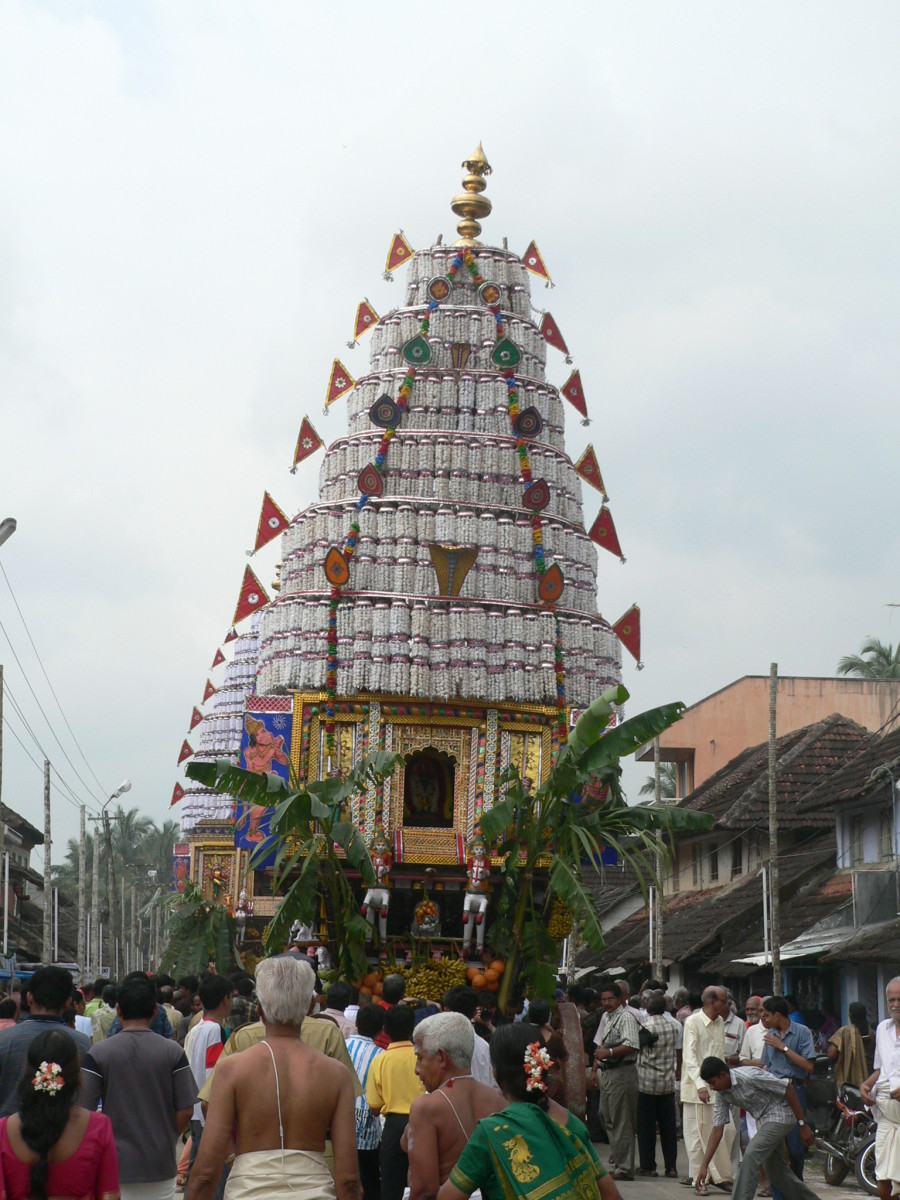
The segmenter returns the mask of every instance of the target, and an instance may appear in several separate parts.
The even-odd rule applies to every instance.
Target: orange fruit
[[[476,966],[468,966],[466,973],[466,977],[469,982],[473,980],[476,975],[480,973],[480,968]]]
[[[370,989],[373,989],[378,981],[378,976],[376,972],[371,972],[364,978],[364,986]]]
[[[502,976],[505,970],[505,961],[496,958],[490,965],[490,969],[495,972],[498,976]]]
[[[485,971],[484,974],[485,981],[487,986],[490,986],[490,984],[498,982],[499,977],[496,971],[491,968]]]
[[[364,986],[359,989],[360,996],[370,997],[372,996],[372,992],[370,988]]]
[[[472,986],[478,990],[485,988],[487,982],[485,975],[479,971],[472,979]]]
[[[494,978],[496,979],[490,980],[486,983],[486,990],[491,992],[495,992],[499,990],[500,983],[499,979]]]

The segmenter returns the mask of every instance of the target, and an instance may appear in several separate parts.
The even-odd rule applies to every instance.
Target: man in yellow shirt
[[[401,1147],[401,1139],[408,1122],[410,1108],[414,1100],[425,1093],[425,1088],[417,1076],[415,1050],[411,1038],[414,1027],[414,1011],[401,1002],[385,1011],[384,1028],[391,1041],[384,1053],[374,1058],[370,1067],[366,1087],[366,1100],[371,1112],[385,1116],[380,1150],[381,1200],[401,1200],[407,1182],[408,1156]]]

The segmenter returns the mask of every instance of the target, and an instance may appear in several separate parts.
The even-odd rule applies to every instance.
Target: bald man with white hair
[[[416,1058],[416,1073],[426,1089],[426,1095],[417,1098],[411,1105],[406,1135],[409,1164],[410,1200],[433,1200],[442,1184],[446,1181],[479,1120],[503,1109],[508,1102],[497,1089],[475,1081],[471,1069],[476,1035],[469,1019],[461,1013],[445,1012],[425,1019],[416,1026],[413,1036]]]

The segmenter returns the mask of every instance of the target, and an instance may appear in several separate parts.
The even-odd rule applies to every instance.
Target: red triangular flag
[[[203,721],[204,717],[197,706],[194,706],[192,712],[190,724],[190,729],[192,730]]]
[[[533,239],[529,244],[525,252],[522,257],[523,264],[528,271],[544,279],[549,283],[552,282],[546,267],[536,245],[536,243]]]
[[[574,370],[559,392],[576,408],[576,410],[587,420],[587,411],[585,398],[579,370]]]
[[[223,639],[226,644],[236,639],[238,635],[234,627],[232,627]]]
[[[348,348],[353,348],[356,341],[379,321],[379,316],[368,301],[364,300],[358,306],[355,320],[353,341],[348,343]]]
[[[194,755],[194,751],[186,739],[183,742],[178,758],[178,766],[187,759]]]
[[[255,553],[289,527],[290,521],[266,490],[264,494],[253,553]]]
[[[170,803],[170,807],[179,802],[185,796],[185,790],[180,784],[176,783],[172,795]]]
[[[604,500],[608,499],[602,476],[593,447],[590,443],[586,449],[575,464],[575,470],[578,475],[600,491],[603,496]]]
[[[355,385],[355,381],[347,370],[339,360],[335,358],[330,376],[326,399],[326,408],[342,396],[352,390]]]
[[[611,513],[607,507],[603,505],[587,536],[598,545],[620,557],[623,563],[625,562]]]
[[[269,602],[268,596],[252,570],[247,566],[245,570],[237,604],[233,619],[235,625],[248,616],[262,607]]]
[[[546,342],[550,345],[564,353],[568,357],[569,353],[567,345],[554,320],[549,312],[543,315],[540,327],[540,331]]]
[[[312,454],[323,445],[323,442],[311,424],[308,418],[304,416],[302,421],[294,454],[293,464],[294,468],[300,462]]]
[[[386,262],[385,274],[388,278],[391,272],[407,262],[411,258],[413,253],[412,249],[404,237],[402,231],[394,235]]]
[[[207,679],[203,697],[203,703],[206,703],[212,696],[216,694],[217,689],[212,685],[211,681]]]
[[[216,652],[214,659],[211,665],[211,669],[213,669],[226,661],[224,656],[220,648]]]
[[[641,640],[640,617],[640,610],[637,605],[633,605],[613,626],[614,631],[624,646],[638,662],[639,667]]]

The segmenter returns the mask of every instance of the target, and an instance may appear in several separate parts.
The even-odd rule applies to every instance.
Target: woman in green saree
[[[554,1101],[548,1099],[544,1076],[552,1064],[536,1026],[523,1023],[502,1026],[495,1030],[489,1046],[494,1073],[503,1094],[510,1102],[507,1108],[479,1122],[448,1179],[440,1188],[437,1200],[464,1200],[479,1188],[484,1200],[599,1200],[621,1200],[618,1189],[601,1164],[583,1123]]]

